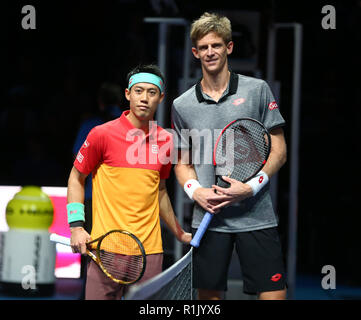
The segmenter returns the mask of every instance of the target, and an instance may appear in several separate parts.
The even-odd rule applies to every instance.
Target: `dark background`
[[[261,28],[258,65],[265,75],[267,28],[273,22],[300,22],[303,26],[303,38],[299,191],[297,272],[320,275],[322,266],[331,265],[336,267],[338,283],[361,286],[361,258],[359,233],[361,221],[359,205],[359,144],[358,130],[360,114],[360,21],[361,1],[175,1],[178,12],[165,5],[159,14],[149,1],[31,1],[25,2],[10,1],[2,2],[1,27],[2,37],[0,127],[1,140],[0,185],[17,185],[34,184],[52,186],[66,186],[73,159],[72,148],[80,122],[97,112],[96,95],[100,84],[105,81],[113,81],[125,88],[126,73],[139,63],[157,62],[157,26],[143,23],[144,17],[160,16],[185,18],[191,21],[206,11],[229,10],[248,10],[261,12]],[[281,97],[281,111],[289,125],[291,119],[292,59],[292,39],[287,33],[281,33],[278,43],[276,79],[282,82]],[[170,109],[171,102],[177,95],[176,84],[181,71],[183,43],[183,30],[175,27],[169,43],[167,84],[168,90],[167,105]],[[278,199],[281,238],[287,253],[287,240],[289,169],[289,162],[280,172]],[[322,16],[321,9],[326,3],[336,7],[336,30],[324,30],[321,26]],[[22,30],[22,7],[29,4],[36,8],[36,30]],[[290,138],[290,126],[285,128],[287,143]],[[128,105],[123,97],[124,109]]]

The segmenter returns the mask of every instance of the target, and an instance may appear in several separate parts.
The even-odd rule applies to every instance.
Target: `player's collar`
[[[221,102],[221,100],[225,99],[227,96],[235,94],[237,92],[238,84],[238,75],[234,72],[231,71],[229,83],[228,88],[228,93],[223,96],[218,102]],[[206,101],[208,102],[212,102],[212,100],[210,100],[206,99],[202,91],[201,84],[202,77],[197,83],[195,87],[195,90],[197,98],[199,103]]]
[[[127,117],[127,116],[130,112],[130,110],[127,110],[123,112],[119,119],[123,128],[127,133],[131,130],[132,130],[136,131],[137,129],[141,131],[144,131],[142,130],[137,128],[131,123]],[[145,136],[146,139],[150,137],[151,138],[155,138],[157,134],[157,126],[155,121],[150,121],[149,124],[149,131]]]

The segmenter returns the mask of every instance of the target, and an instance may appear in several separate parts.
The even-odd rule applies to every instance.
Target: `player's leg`
[[[258,298],[261,300],[285,300],[287,296],[287,291],[285,287],[283,290],[269,291],[264,292],[260,292]]]
[[[257,294],[259,299],[266,299],[277,300],[286,298],[286,284],[284,264],[280,240],[279,239],[277,228],[267,228],[267,229],[238,233],[236,240],[236,250],[238,254],[242,268],[243,279],[244,283],[244,292],[250,294]]]
[[[146,255],[146,267],[144,273],[142,277],[137,283],[138,284],[146,281],[152,278],[162,272],[163,262],[163,256],[162,252],[157,254],[152,254]]]
[[[207,230],[202,239],[202,241],[199,247],[193,249],[193,287],[198,289],[198,299],[203,300],[217,300],[222,299],[227,288],[227,280],[228,270],[233,248],[233,239],[232,234],[211,231]],[[196,230],[192,230],[194,235]]]
[[[157,254],[152,254],[146,255],[146,267],[143,275],[141,279],[134,284],[139,284],[148,280],[154,277],[162,272],[163,262],[163,256],[162,252]],[[119,292],[118,297],[120,299],[128,292],[132,285],[127,285],[129,286],[126,286],[124,291]]]
[[[199,289],[198,290],[198,294],[197,299],[200,300],[222,300],[224,297],[224,291],[213,290]]]
[[[90,260],[87,270],[86,286],[85,291],[85,300],[114,300],[118,298],[119,293],[124,287],[113,281],[109,278],[103,273],[98,265],[92,260]]]

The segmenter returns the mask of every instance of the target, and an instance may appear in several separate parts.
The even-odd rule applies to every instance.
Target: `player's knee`
[[[198,300],[219,300],[223,299],[223,291],[211,290],[199,289],[198,292]]]
[[[286,298],[287,292],[286,288],[282,290],[271,291],[263,292],[262,291],[259,295],[259,299],[262,300],[285,300]]]

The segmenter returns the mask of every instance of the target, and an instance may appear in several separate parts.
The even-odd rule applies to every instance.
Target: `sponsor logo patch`
[[[86,139],[83,144],[83,148],[86,148],[90,145],[88,141]]]
[[[268,106],[269,110],[271,111],[278,108],[278,106],[276,102],[277,101],[275,101],[271,102]]]
[[[245,99],[244,98],[241,98],[234,100],[232,104],[236,106],[237,106],[245,102]]]
[[[159,146],[157,145],[152,145],[151,148],[151,152],[154,154],[158,154],[159,150]]]
[[[283,276],[279,273],[274,274],[271,278],[271,281],[275,282],[279,281],[282,277]]]
[[[76,158],[79,163],[83,163],[82,162],[84,158],[84,156],[79,152]]]

